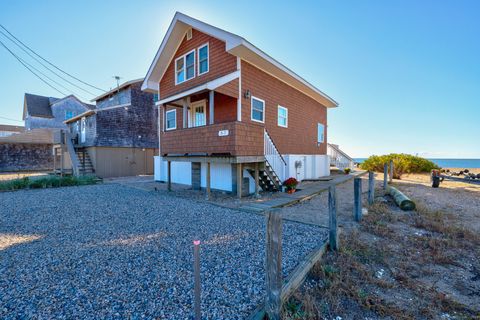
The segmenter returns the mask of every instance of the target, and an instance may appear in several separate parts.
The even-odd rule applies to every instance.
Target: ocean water
[[[480,168],[480,159],[433,159],[429,158],[428,160],[432,161],[433,162],[439,166],[445,168]],[[354,158],[354,161],[360,163],[364,162],[367,158]]]

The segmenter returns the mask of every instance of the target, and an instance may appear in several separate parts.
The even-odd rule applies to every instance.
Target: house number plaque
[[[221,130],[218,132],[218,136],[228,136],[229,134],[229,130]]]

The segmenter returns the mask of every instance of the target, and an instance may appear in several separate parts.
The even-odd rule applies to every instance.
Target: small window
[[[284,107],[280,106],[278,106],[278,126],[284,127],[287,128],[288,126],[288,109]]]
[[[178,84],[191,79],[195,77],[195,50],[192,51],[180,57],[175,60],[175,83]]]
[[[71,119],[72,118],[76,115],[74,111],[72,111],[66,110],[65,113],[65,120]]]
[[[153,100],[154,102],[158,102],[159,100],[159,94],[153,94]]]
[[[209,70],[209,47],[208,43],[198,49],[198,58],[199,60],[198,65],[199,63],[198,70],[198,75],[201,75],[208,72]]]
[[[264,122],[264,112],[265,104],[264,100],[259,99],[252,96],[251,101],[251,120],[258,122]]]
[[[175,110],[170,110],[166,112],[166,130],[171,130],[176,129],[176,110],[174,109]]]
[[[320,145],[320,143],[324,143],[324,129],[325,129],[323,124],[318,123],[317,132],[317,141]]]

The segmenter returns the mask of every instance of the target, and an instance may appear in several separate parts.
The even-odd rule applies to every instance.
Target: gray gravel
[[[192,319],[192,239],[202,239],[202,310],[204,319],[244,319],[264,298],[264,267],[265,221],[262,216],[223,208],[204,203],[173,197],[161,192],[148,192],[120,185],[113,184],[43,190],[34,190],[0,193],[0,319],[69,319],[73,318],[92,319],[154,318],[167,319]],[[284,226],[283,272],[285,277],[303,257],[326,238],[325,230],[311,226],[288,222]]]

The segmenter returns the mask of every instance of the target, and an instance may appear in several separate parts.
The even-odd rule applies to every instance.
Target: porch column
[[[210,199],[211,185],[211,163],[209,162],[207,162],[206,179],[206,199],[208,200]]]
[[[183,101],[183,128],[187,128],[188,126],[188,102],[187,98],[184,98]]]
[[[171,161],[167,161],[167,175],[168,191],[171,191]]]
[[[237,163],[237,196],[240,200],[242,196],[242,190],[243,176],[242,163]]]
[[[259,196],[259,163],[257,162],[256,161],[254,166],[255,174],[255,197],[258,198]]]
[[[212,90],[213,91],[209,91],[209,123],[210,125],[214,124],[214,91]]]

